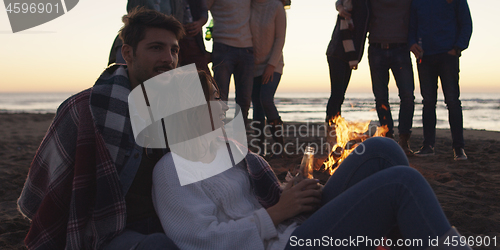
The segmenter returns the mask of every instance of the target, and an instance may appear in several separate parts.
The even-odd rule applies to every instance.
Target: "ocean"
[[[326,106],[330,93],[283,93],[278,92],[275,97],[275,102],[283,121],[312,122],[324,122],[326,114]],[[500,95],[497,93],[462,93],[461,97],[464,119],[464,128],[480,130],[500,131]],[[0,112],[5,113],[55,113],[57,108],[66,98],[70,97],[74,93],[0,93]],[[378,120],[376,112],[374,108],[375,104],[373,94],[369,93],[347,93],[345,99],[342,109],[342,116],[351,121],[355,121]],[[442,93],[438,96],[437,113],[437,128],[449,128],[448,119],[448,114]],[[413,121],[413,127],[422,127],[422,99],[419,93],[416,93],[415,110]],[[398,122],[399,100],[397,93],[390,93],[390,104],[396,127]],[[252,118],[252,110],[250,110],[249,118]],[[230,99],[235,97],[230,96]]]

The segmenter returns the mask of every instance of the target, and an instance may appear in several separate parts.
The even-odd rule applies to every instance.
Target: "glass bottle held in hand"
[[[304,152],[304,155],[301,162],[298,174],[297,175],[294,180],[294,185],[301,181],[302,180],[307,178],[312,180],[313,176],[312,174],[313,172],[314,152],[314,148],[310,146],[307,146]]]

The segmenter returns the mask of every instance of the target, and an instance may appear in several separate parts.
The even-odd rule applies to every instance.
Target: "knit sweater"
[[[372,0],[371,3],[372,12],[371,12],[369,32],[370,32],[369,39],[370,43],[407,43],[410,13],[411,0]]]
[[[286,25],[286,15],[282,4],[276,0],[252,0],[251,11],[250,25],[252,36],[255,62],[254,77],[263,75],[265,69],[268,64],[276,67],[274,71],[281,74],[284,66],[283,57],[283,49],[285,41]]]
[[[214,24],[212,34],[214,41],[215,42],[239,48],[243,48],[252,47],[252,36],[249,23],[250,17],[251,0],[207,0],[207,4],[214,20]]]
[[[252,190],[251,184],[248,173],[242,164],[233,167],[220,174],[198,182],[183,186],[180,185],[174,160],[178,164],[177,169],[196,168],[207,167],[205,163],[188,161],[173,153],[167,153],[156,165],[153,175],[153,200],[156,210],[166,234],[171,238],[180,249],[247,249],[251,250],[262,249],[284,249],[290,235],[297,226],[296,222],[292,222],[275,227],[268,213],[259,203]],[[223,161],[219,153],[211,164],[222,164]]]

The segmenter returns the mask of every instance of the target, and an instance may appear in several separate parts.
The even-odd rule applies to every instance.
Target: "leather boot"
[[[402,134],[399,134],[399,139],[398,143],[401,147],[407,156],[413,155],[414,152],[411,149],[409,144],[409,140],[411,135],[412,134],[406,133]]]
[[[257,154],[258,154],[263,157],[266,155],[265,140],[266,142],[265,125],[266,125],[265,120],[255,120],[251,123],[253,123],[254,133],[251,140],[258,142],[256,144],[251,142],[251,145],[256,145],[257,149]]]
[[[431,238],[431,244],[436,245],[437,243],[437,246],[430,246],[425,249],[434,250],[440,250],[455,249],[472,250],[471,246],[465,245],[466,246],[461,246],[460,238],[461,236],[454,226],[450,230],[443,235],[438,238],[436,243],[436,239],[435,238],[433,242]],[[458,242],[454,241],[453,240],[458,240]]]
[[[283,157],[284,147],[284,138],[283,123],[281,119],[277,119],[272,121],[267,121],[270,126],[272,136],[274,140],[274,143],[270,146],[273,156],[273,158],[281,157],[282,158]]]

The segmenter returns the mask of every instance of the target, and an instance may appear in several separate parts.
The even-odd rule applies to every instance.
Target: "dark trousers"
[[[459,83],[459,57],[451,55],[447,53],[424,56],[420,65],[418,63],[418,71],[420,83],[421,94],[423,98],[423,110],[422,114],[423,118],[424,140],[423,144],[426,145],[434,146],[435,140],[437,91],[438,87],[438,76],[440,79],[449,115],[449,121],[453,142],[453,148],[464,147],[463,128],[463,117],[461,103],[459,99],[460,94]]]
[[[341,113],[341,107],[343,103],[345,97],[345,93],[347,89],[350,79],[352,71],[350,68],[348,63],[341,59],[336,57],[327,56],[327,61],[328,61],[330,77],[331,87],[331,93],[330,97],[328,101],[326,113],[327,113],[327,118],[333,117]]]
[[[368,58],[369,62],[372,81],[372,87],[376,103],[376,108],[379,119],[381,125],[387,125],[390,133],[392,134],[394,125],[389,102],[388,83],[389,85],[389,70],[391,70],[397,85],[400,99],[399,121],[398,130],[400,134],[410,134],[411,132],[414,109],[414,86],[413,71],[411,62],[409,49],[405,46],[387,49],[384,49],[370,45]]]

